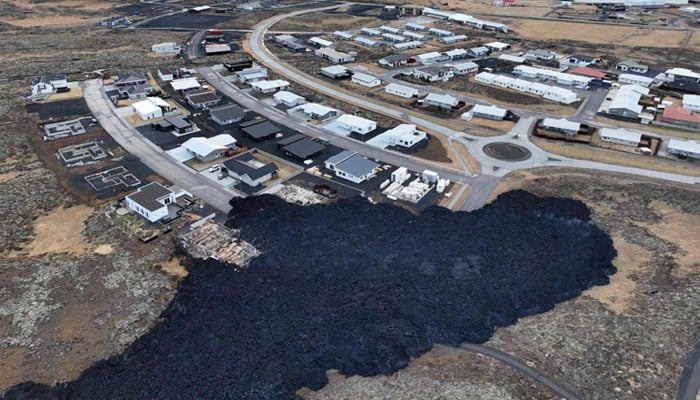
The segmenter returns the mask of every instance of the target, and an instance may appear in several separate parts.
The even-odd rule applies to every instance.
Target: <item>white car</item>
[[[216,172],[220,170],[220,165],[216,164],[218,165],[214,165],[209,168],[209,172],[212,173]]]

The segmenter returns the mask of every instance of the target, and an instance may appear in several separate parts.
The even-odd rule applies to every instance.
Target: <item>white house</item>
[[[32,94],[37,95],[60,92],[69,90],[67,83],[66,77],[63,75],[54,75],[52,76],[43,76],[36,78],[32,81]]]
[[[427,29],[427,27],[423,25],[412,22],[407,22],[405,25],[406,28],[409,29],[416,31],[422,31]]]
[[[436,52],[430,52],[428,53],[420,54],[414,57],[414,58],[417,62],[421,64],[426,65],[432,64],[436,62],[441,61],[443,57],[442,53]]]
[[[571,104],[579,100],[576,93],[570,90],[552,86],[543,96],[544,98],[565,104]]]
[[[666,70],[664,74],[666,79],[673,81],[677,78],[680,78],[688,80],[692,80],[700,83],[700,74],[688,69],[684,68],[672,68],[667,70]]]
[[[333,63],[337,64],[351,62],[355,60],[355,56],[345,53],[341,52],[329,47],[323,47],[315,51],[315,55],[322,58],[330,61]]]
[[[274,94],[273,97],[274,100],[277,105],[283,105],[287,107],[294,107],[304,103],[305,102],[305,98],[294,93],[287,91],[282,90]]]
[[[532,82],[526,80],[520,79],[515,79],[511,81],[510,81],[508,85],[508,88],[522,92],[527,92],[529,87],[532,83]]]
[[[196,77],[189,77],[187,78],[176,79],[170,82],[172,88],[176,91],[185,91],[201,87],[201,86]]]
[[[676,155],[688,157],[696,159],[700,159],[700,142],[687,140],[669,139],[668,149],[669,153]]]
[[[339,79],[346,78],[351,76],[351,72],[348,68],[338,65],[333,65],[329,66],[320,68],[322,75],[332,79]]]
[[[654,82],[654,78],[639,75],[631,74],[621,74],[618,76],[618,80],[620,83],[631,84],[635,84],[644,87],[648,87]]]
[[[644,108],[639,103],[641,97],[649,94],[649,89],[636,85],[626,85],[620,87],[613,96],[612,100],[607,111],[611,114],[633,118],[637,118]]]
[[[601,128],[600,132],[600,136],[601,140],[608,142],[635,147],[638,146],[641,140],[641,133],[629,131],[625,129]]]
[[[196,159],[202,162],[210,162],[222,157],[226,151],[228,149],[238,141],[229,134],[220,134],[210,138],[200,137],[191,138],[182,143],[181,147],[192,153]]]
[[[388,146],[399,146],[409,148],[421,141],[427,139],[427,134],[424,132],[417,129],[416,125],[410,124],[401,124],[381,134],[378,138]]]
[[[235,73],[236,80],[245,83],[249,82],[253,82],[266,79],[268,75],[268,71],[267,68],[262,67],[256,65],[249,67]]]
[[[476,117],[497,120],[502,120],[506,117],[508,110],[503,108],[498,107],[494,105],[486,106],[487,105],[476,104],[471,111],[472,115]]]
[[[378,78],[374,76],[366,74],[360,73],[356,73],[352,75],[351,80],[352,82],[363,86],[372,88],[381,85],[382,81]]]
[[[413,75],[416,78],[425,80],[431,82],[443,81],[447,81],[454,76],[452,69],[446,67],[432,66],[428,66],[426,67],[418,68],[414,70]]]
[[[487,72],[482,72],[475,75],[474,79],[478,82],[489,85],[492,84],[497,75]]]
[[[381,31],[386,32],[393,34],[398,34],[400,31],[400,29],[393,27],[385,25],[383,25],[379,27],[380,32]]]
[[[175,42],[162,42],[164,43],[160,43],[152,45],[152,52],[157,53],[180,53],[181,49],[181,47]]]
[[[316,103],[307,103],[295,107],[286,111],[290,114],[300,112],[304,114],[307,119],[320,120],[318,121],[326,120],[330,118],[334,117],[340,114],[339,110],[332,108]]]
[[[509,48],[510,44],[498,41],[488,43],[484,44],[484,46],[494,51],[500,52]]]
[[[348,131],[364,135],[375,130],[377,126],[376,127],[376,122],[368,119],[348,114],[344,114],[336,119],[336,123]]]
[[[572,55],[567,58],[566,62],[570,65],[579,66],[587,66],[591,64],[598,63],[600,60],[597,58],[585,55]]]
[[[564,118],[544,118],[542,122],[543,128],[546,130],[563,133],[568,136],[573,136],[577,135],[580,129],[580,123],[568,120]]]
[[[514,55],[510,54],[499,54],[498,59],[509,62],[515,64],[523,64],[523,63],[528,60],[524,57]]]
[[[435,28],[431,28],[427,31],[431,34],[440,37],[444,37],[453,36],[454,34],[453,32],[446,30]]]
[[[309,43],[315,46],[320,47],[327,47],[334,48],[336,44],[328,40],[317,37],[313,37],[309,39]]]
[[[414,88],[394,83],[389,83],[385,88],[386,93],[405,98],[417,97],[419,93],[419,90]]]
[[[352,40],[354,37],[354,35],[350,33],[341,31],[335,31],[334,34],[338,39],[345,40]]]
[[[625,72],[639,73],[643,74],[647,73],[649,69],[648,65],[640,63],[634,60],[626,60],[618,63],[615,67],[618,70]]]
[[[358,184],[370,178],[376,174],[377,169],[380,165],[358,154],[348,150],[346,150],[336,155],[331,157],[324,162],[326,168],[335,172],[336,176],[352,182]]]
[[[487,55],[490,53],[490,49],[484,46],[477,46],[479,47],[474,47],[467,50],[469,54],[473,57],[479,57]]]
[[[447,65],[456,74],[462,75],[470,73],[477,72],[479,67],[476,63],[472,62],[461,62],[463,63],[458,63]]]
[[[426,35],[416,32],[408,31],[404,31],[402,34],[404,37],[416,40],[425,40],[426,36]]]
[[[152,119],[159,118],[163,117],[163,112],[161,108],[148,99],[131,104],[132,108],[136,114],[144,121]]]
[[[444,44],[451,44],[463,41],[465,41],[469,38],[465,35],[461,34],[460,35],[456,35],[446,36],[439,39],[440,42]]]
[[[126,196],[125,199],[126,206],[148,220],[149,222],[154,223],[169,216],[170,214],[168,209],[170,205],[175,205],[178,198],[185,196],[192,197],[192,194],[182,189],[175,190],[163,186],[157,182],[153,182],[141,187],[137,189],[137,191]]]
[[[682,106],[683,108],[691,110],[691,111],[700,112],[700,95],[697,95],[687,94],[683,96],[682,101]]]
[[[392,48],[399,51],[412,49],[419,48],[423,47],[424,45],[421,41],[417,41],[412,41],[392,44]]]
[[[551,86],[536,82],[532,82],[527,88],[527,93],[536,94],[534,95],[544,96],[547,91],[551,88]]]
[[[380,42],[362,36],[358,36],[353,39],[353,41],[364,46],[371,47],[378,47],[380,44]]]
[[[556,58],[556,53],[550,50],[542,49],[534,49],[526,52],[525,57],[530,59],[537,60],[552,60]]]
[[[278,80],[264,80],[250,83],[250,85],[255,92],[262,93],[272,93],[290,86],[290,83],[285,80],[276,79]]]
[[[394,68],[403,65],[407,64],[408,59],[408,55],[400,53],[402,54],[395,54],[384,57],[378,60],[378,64],[386,68]]]
[[[404,36],[395,34],[387,33],[383,33],[381,37],[390,42],[404,42],[407,40]]]
[[[361,33],[362,33],[369,36],[380,36],[382,32],[378,30],[371,28],[361,28]]]
[[[467,58],[469,55],[468,51],[462,48],[457,48],[444,52],[443,54],[448,57],[449,60],[457,60]]]
[[[508,76],[502,75],[495,75],[492,80],[492,84],[503,88],[509,88],[510,83],[516,79]]]

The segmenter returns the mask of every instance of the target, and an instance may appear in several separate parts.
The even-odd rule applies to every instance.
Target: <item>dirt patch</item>
[[[632,279],[632,275],[645,272],[644,264],[651,261],[652,253],[640,246],[630,243],[618,237],[614,239],[614,245],[618,252],[618,257],[612,262],[618,270],[616,274],[612,275],[608,285],[594,287],[583,293],[599,301],[608,309],[614,312],[625,314],[629,311],[630,301],[633,299],[638,288],[636,282]]]
[[[10,172],[0,173],[0,182],[2,182],[10,180],[20,175],[21,173],[21,171],[8,171]]]
[[[160,269],[169,274],[175,277],[179,280],[187,276],[188,272],[184,266],[183,266],[178,258],[174,257],[168,261],[160,264]]]
[[[98,246],[92,251],[96,254],[101,255],[108,255],[113,253],[114,252],[114,248],[109,244],[103,244]]]
[[[90,24],[104,19],[100,17],[94,18],[89,18],[74,16],[52,16],[50,17],[36,17],[20,19],[0,19],[0,21],[8,24],[24,28],[31,27],[62,26],[86,24]]]
[[[83,222],[94,208],[83,205],[79,205],[68,208],[59,208],[52,211],[48,214],[39,217],[34,221],[33,226],[35,234],[34,239],[27,247],[30,257],[38,256],[46,254],[53,254],[68,253],[80,255],[85,253],[87,245],[82,235]]]
[[[654,208],[662,217],[662,221],[656,224],[647,225],[647,228],[655,235],[678,246],[679,251],[673,253],[673,257],[678,265],[672,272],[677,278],[682,278],[692,273],[697,272],[700,261],[700,215],[689,214],[681,212],[669,204],[662,201],[656,200],[650,203],[650,207]]]

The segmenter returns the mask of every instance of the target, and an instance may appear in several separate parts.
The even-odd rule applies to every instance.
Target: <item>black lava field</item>
[[[373,205],[361,198],[344,199],[330,205],[303,207],[286,203],[274,196],[261,196],[232,201],[233,210],[228,225],[242,230],[241,236],[264,253],[241,272],[214,261],[192,261],[189,276],[181,282],[177,296],[163,313],[161,322],[123,353],[95,364],[76,381],[50,388],[32,383],[18,385],[5,395],[5,399],[290,399],[304,386],[319,390],[326,382],[325,371],[335,368],[348,375],[391,374],[438,343],[456,346],[464,342],[480,343],[488,340],[495,327],[512,324],[519,318],[548,310],[558,302],[572,298],[593,285],[605,284],[615,269],[611,263],[616,254],[611,239],[594,225],[584,204],[570,199],[542,198],[516,190],[500,196],[494,203],[472,213],[454,213],[443,208],[431,207],[418,216],[391,205]]]

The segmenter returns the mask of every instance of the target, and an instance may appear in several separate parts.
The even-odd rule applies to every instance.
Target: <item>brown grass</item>
[[[620,237],[614,237],[613,242],[618,254],[613,263],[617,269],[616,273],[610,277],[610,283],[603,286],[596,286],[583,293],[597,300],[605,307],[611,311],[624,314],[629,311],[629,304],[634,297],[637,286],[636,282],[632,278],[633,274],[643,273],[643,264],[651,260],[652,253],[648,250],[638,245],[631,243]]]
[[[80,87],[69,88],[71,89],[67,92],[59,93],[52,93],[47,96],[46,101],[47,102],[59,101],[73,99],[77,99],[83,97],[82,88]]]
[[[681,249],[671,254],[680,267],[673,270],[673,274],[678,278],[682,278],[696,271],[700,260],[700,215],[696,215],[683,213],[663,201],[655,200],[649,205],[662,215],[662,221],[656,224],[646,226],[653,234],[664,240],[675,244]]]
[[[700,177],[700,168],[678,162],[671,160],[667,160],[645,156],[605,150],[583,145],[581,146],[548,141],[533,137],[532,140],[536,145],[550,152],[573,158],[626,166],[671,173]]]
[[[0,173],[0,182],[4,182],[13,179],[21,174],[21,173],[22,172],[14,170],[16,171],[11,171],[4,173]]]
[[[471,154],[463,143],[455,141],[453,141],[454,146],[458,153],[465,163],[471,173],[476,175],[481,173],[481,165]]]
[[[92,24],[103,19],[102,17],[87,18],[75,16],[52,16],[48,17],[33,17],[21,19],[0,19],[0,21],[8,24],[24,28],[33,27],[58,26],[69,25],[79,25]]]
[[[617,44],[628,46],[655,47],[680,47],[688,34],[692,34],[693,33],[683,31],[652,29],[645,28],[637,30]]]
[[[161,270],[173,276],[179,280],[187,276],[189,272],[185,268],[181,263],[179,259],[173,257],[167,262],[160,264],[159,266]]]
[[[540,40],[552,40],[552,38],[557,38],[557,40],[568,40],[589,42],[596,43],[616,43],[617,39],[634,32],[636,28],[624,26],[611,26],[607,25],[598,27],[601,29],[596,29],[589,24],[572,22],[535,20],[519,20],[514,28],[523,39]]]
[[[83,226],[83,222],[88,215],[93,211],[93,208],[83,205],[80,205],[68,208],[59,208],[54,210],[48,214],[39,217],[34,221],[33,226],[35,235],[33,240],[26,248],[30,257],[38,256],[46,254],[55,254],[66,253],[78,255],[84,254],[87,248],[87,244],[81,233]]]
[[[667,135],[681,137],[691,139],[698,139],[699,135],[697,132],[670,128],[653,125],[642,125],[638,123],[620,121],[599,116],[597,116],[594,120],[616,125],[616,126],[659,133]]]

